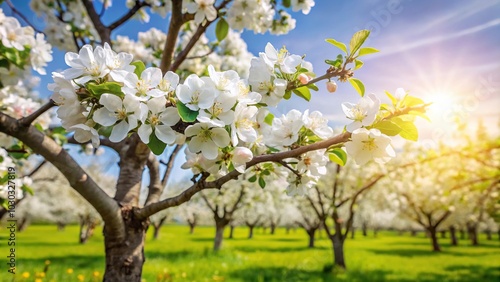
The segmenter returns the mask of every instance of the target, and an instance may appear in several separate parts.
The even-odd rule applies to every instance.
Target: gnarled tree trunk
[[[441,250],[437,237],[437,232],[435,228],[431,227],[430,226],[427,230],[430,238],[431,238],[432,248],[433,246],[433,251],[438,252],[442,251]]]
[[[333,247],[334,265],[345,269],[346,267],[344,253],[344,239],[343,239],[341,234],[337,233],[330,237]]]
[[[219,251],[222,245],[224,232],[225,228],[229,223],[229,220],[223,217],[222,218],[215,215],[214,220],[215,218],[216,228],[216,232],[214,240],[213,250],[215,251]]]
[[[306,231],[308,235],[309,239],[308,247],[310,248],[314,248],[315,246],[315,233],[317,229],[313,228],[312,228],[308,230],[306,230]]]
[[[108,282],[124,281],[137,282],[141,282],[142,270],[145,261],[144,250],[144,245],[147,229],[149,225],[149,220],[139,220],[134,217],[133,209],[127,208],[121,208],[125,226],[125,238],[121,239],[115,238],[113,233],[109,233],[105,225],[104,231],[106,260],[105,274],[103,281]]]

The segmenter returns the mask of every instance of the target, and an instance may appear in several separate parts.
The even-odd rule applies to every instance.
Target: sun
[[[454,109],[456,108],[456,104],[458,99],[457,94],[450,90],[438,90],[436,91],[432,91],[425,95],[424,101],[432,103],[431,104],[428,109],[427,113],[431,119],[431,120],[436,121],[442,120],[446,117],[453,113]]]

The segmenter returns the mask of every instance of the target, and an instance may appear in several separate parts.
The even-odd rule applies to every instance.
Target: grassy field
[[[382,232],[375,238],[371,233],[367,238],[358,233],[354,240],[348,240],[345,245],[348,270],[331,273],[323,273],[324,266],[332,262],[331,244],[325,237],[317,239],[317,247],[313,249],[307,248],[307,237],[302,230],[293,231],[289,234],[285,234],[285,230],[279,229],[275,235],[263,234],[259,228],[251,240],[246,239],[247,229],[242,227],[235,230],[235,239],[225,239],[222,251],[214,255],[211,250],[214,229],[210,227],[198,227],[193,235],[188,234],[188,226],[163,226],[159,240],[153,241],[149,233],[146,245],[146,263],[144,267],[144,281],[329,281],[494,281],[500,281],[500,243],[496,237],[492,242],[480,237],[481,246],[473,247],[466,241],[462,241],[460,247],[452,247],[448,244],[449,239],[441,239],[443,253],[431,253],[429,240],[422,235],[411,237],[407,233],[402,236],[389,232]],[[86,245],[77,244],[78,226],[68,226],[64,232],[57,232],[55,226],[31,226],[23,232],[17,234],[17,246],[16,251],[18,266],[17,274],[15,279],[7,272],[6,257],[8,251],[5,240],[7,235],[5,227],[0,232],[1,253],[3,270],[0,275],[0,281],[101,281],[104,268],[103,240],[100,227]],[[44,278],[42,273],[47,264],[48,269]]]

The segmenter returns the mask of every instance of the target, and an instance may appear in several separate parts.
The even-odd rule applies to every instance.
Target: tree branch
[[[139,1],[136,1],[134,6],[124,15],[112,23],[107,27],[110,31],[112,31],[127,21],[137,13],[141,8],[146,6],[150,6],[148,3]]]
[[[164,49],[163,49],[161,61],[159,67],[164,75],[170,68],[174,54],[175,47],[176,45],[177,39],[180,29],[185,22],[183,18],[182,9],[182,0],[172,0],[172,11],[171,18],[167,35],[167,40],[166,40]]]
[[[111,30],[110,28],[105,26],[102,22],[99,15],[95,9],[92,1],[90,0],[81,0],[95,28],[98,33],[102,43],[108,42],[111,46]]]
[[[25,127],[28,126],[35,120],[40,116],[51,108],[55,106],[55,102],[54,101],[50,99],[48,102],[34,112],[28,116],[24,117],[20,119],[19,120],[20,125]]]
[[[10,0],[7,0],[5,1],[10,8],[14,14],[16,14],[27,24],[33,28],[35,32],[39,33],[43,33],[43,32],[36,28],[27,18],[27,17],[18,10],[15,7]]]
[[[120,208],[116,202],[106,194],[78,164],[65,150],[54,141],[32,126],[22,127],[17,120],[0,112],[0,131],[18,139],[31,148],[34,152],[43,156],[46,160],[54,165],[67,179],[72,187],[90,203],[98,212],[106,223],[106,228],[112,229],[110,234],[115,234],[118,239],[124,239],[125,232]]]

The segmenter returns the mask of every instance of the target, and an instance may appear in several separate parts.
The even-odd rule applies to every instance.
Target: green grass
[[[391,232],[381,232],[376,239],[372,234],[365,238],[358,234],[354,240],[347,240],[345,244],[347,271],[323,272],[324,266],[332,262],[331,242],[324,237],[317,239],[317,248],[311,249],[307,248],[307,237],[301,229],[286,235],[285,230],[279,229],[275,235],[265,234],[259,229],[255,230],[254,239],[246,239],[247,229],[243,227],[235,229],[235,239],[224,239],[222,252],[215,254],[211,251],[214,229],[210,227],[198,227],[193,235],[188,234],[188,226],[163,226],[159,241],[152,241],[150,232],[146,245],[146,262],[143,273],[144,281],[348,281],[500,281],[500,243],[496,237],[494,241],[487,241],[484,237],[480,238],[481,246],[469,246],[468,241],[460,241],[461,246],[455,247],[450,246],[447,239],[440,239],[444,251],[440,253],[431,253],[429,240],[422,235],[411,237],[407,234],[401,236]],[[96,231],[94,236],[85,246],[77,243],[78,226],[68,226],[64,232],[57,232],[55,226],[38,226],[34,225],[17,235],[17,244],[16,253],[18,261],[17,281],[35,281],[36,273],[42,273],[46,260],[51,261],[46,276],[40,281],[78,281],[77,275],[84,275],[84,281],[101,281],[104,268],[103,240],[101,227]],[[0,281],[13,281],[11,275],[7,273],[6,257],[8,250],[5,242],[7,230],[2,228],[0,235],[2,266]],[[30,278],[22,278],[23,272],[29,272]],[[158,280],[159,277],[168,277],[172,280]],[[74,270],[72,274],[66,273],[69,268]]]

